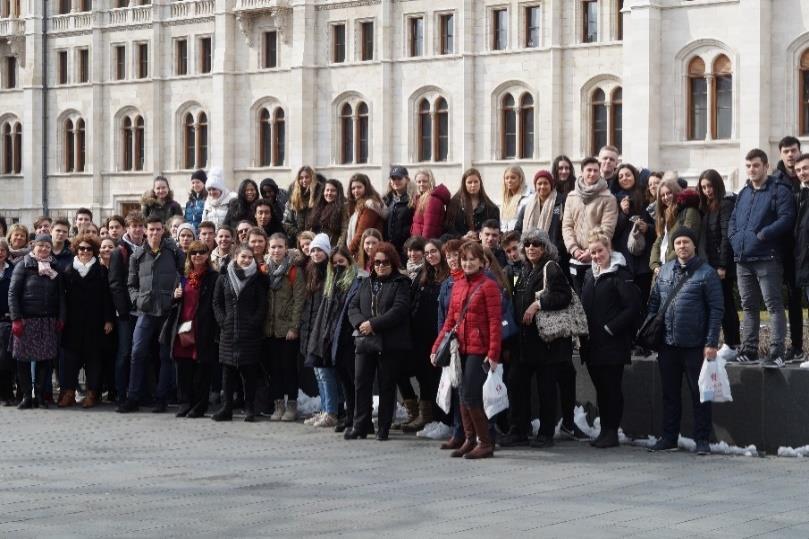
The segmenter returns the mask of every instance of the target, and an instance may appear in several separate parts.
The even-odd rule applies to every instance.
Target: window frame
[[[77,83],[84,84],[90,82],[90,54],[89,47],[81,47],[76,49],[76,79]]]
[[[799,57],[798,66],[798,132],[800,136],[809,136],[809,47],[808,46]]]
[[[507,6],[497,6],[490,8],[489,12],[490,18],[490,24],[489,26],[491,34],[490,43],[490,51],[505,51],[509,49],[509,30],[510,22],[509,18],[510,14],[509,10]]]
[[[113,53],[112,72],[112,79],[116,81],[121,81],[126,80],[126,45],[121,43],[114,43],[112,46]]]
[[[65,85],[69,84],[68,50],[64,49],[56,50],[57,56],[57,62],[56,85]]]
[[[439,55],[450,55],[455,54],[456,36],[455,11],[450,12],[442,12],[437,14],[438,20],[438,49]]]
[[[582,22],[580,38],[582,43],[599,43],[599,30],[598,26],[599,10],[598,0],[580,0],[580,4],[582,12]],[[595,31],[591,34],[591,27],[594,27]],[[595,13],[590,12],[591,6]]]
[[[213,67],[213,57],[214,53],[213,44],[213,35],[204,35],[202,36],[198,36],[196,41],[198,49],[197,54],[197,63],[198,61],[197,73],[202,74],[211,74]]]
[[[19,83],[18,78],[18,71],[17,58],[13,55],[7,55],[3,64],[3,83],[2,88],[10,90],[17,88]]]
[[[135,45],[136,56],[135,61],[135,67],[134,72],[137,79],[145,79],[149,78],[149,67],[150,62],[149,53],[149,42],[136,42]]]
[[[339,64],[346,63],[347,59],[347,42],[346,37],[347,23],[344,21],[330,23],[331,43],[331,64]]]
[[[189,61],[188,63],[189,50],[188,46],[189,42],[187,36],[174,38],[174,76],[186,76],[190,74],[189,69]]]
[[[374,48],[375,42],[375,21],[371,19],[357,21],[358,33],[359,54],[358,59],[360,61],[373,61],[375,52]]]
[[[425,56],[425,39],[426,35],[425,18],[424,13],[412,14],[406,16],[407,26],[407,57],[412,58],[417,58]]]
[[[542,14],[541,5],[536,4],[522,6],[523,22],[523,29],[524,33],[523,40],[523,48],[527,48],[532,49],[541,47],[542,31]],[[536,28],[532,26],[532,13],[536,12],[537,18]],[[531,42],[531,36],[534,29],[536,33],[536,43],[532,45]]]
[[[262,69],[274,69],[278,67],[278,32],[275,28],[271,30],[267,30],[262,33],[262,54],[261,65]],[[271,42],[273,46],[269,46]],[[268,49],[272,49],[272,55],[271,51]]]

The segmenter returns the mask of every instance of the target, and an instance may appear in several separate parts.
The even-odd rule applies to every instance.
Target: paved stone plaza
[[[178,537],[302,537],[318,535],[421,537],[448,535],[563,537],[809,537],[809,463],[804,459],[716,456],[699,458],[690,453],[650,454],[638,446],[600,452],[578,442],[560,442],[550,451],[526,449],[499,451],[492,460],[472,462],[449,458],[436,442],[395,433],[387,444],[374,440],[346,442],[337,434],[297,424],[246,423],[215,424],[209,419],[176,419],[170,414],[139,413],[121,417],[105,406],[92,411],[0,409],[2,440],[0,495],[0,535],[10,537]]]

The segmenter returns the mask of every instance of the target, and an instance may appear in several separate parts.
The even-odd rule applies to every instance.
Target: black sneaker
[[[784,357],[784,361],[787,363],[800,363],[804,361],[805,357],[803,350],[798,348],[791,348]]]
[[[135,412],[139,410],[139,405],[137,401],[131,400],[127,400],[117,407],[116,412],[119,413],[128,413]]]
[[[549,448],[554,446],[554,442],[552,437],[547,436],[538,434],[535,439],[530,441],[529,445],[533,448]]]
[[[563,424],[560,427],[560,434],[565,438],[569,440],[580,441],[589,441],[593,439],[585,433],[574,423],[571,428]]]
[[[672,441],[664,438],[660,438],[653,446],[648,448],[648,452],[671,452],[679,450],[677,442]]]
[[[772,354],[761,363],[762,368],[769,369],[777,369],[784,368],[786,364],[780,354]]]
[[[701,456],[710,455],[711,451],[709,443],[707,440],[696,440],[696,454]]]
[[[511,428],[509,432],[498,438],[498,445],[502,447],[506,447],[529,446],[529,440],[527,435],[518,431],[518,430]]]
[[[757,355],[749,352],[742,351],[738,353],[733,361],[735,363],[750,365],[755,364],[759,362]]]

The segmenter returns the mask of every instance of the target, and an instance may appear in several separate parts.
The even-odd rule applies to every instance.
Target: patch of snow
[[[395,422],[398,420],[407,419],[408,416],[406,408],[397,401],[393,421]],[[378,415],[379,395],[374,395],[372,401],[372,417],[377,417]]]
[[[312,397],[300,390],[299,391],[297,403],[298,403],[298,413],[302,416],[310,416],[321,411],[321,401],[320,396]]]
[[[780,457],[794,457],[801,458],[809,455],[809,445],[805,445],[797,448],[787,447],[782,446],[778,448],[777,455]]]

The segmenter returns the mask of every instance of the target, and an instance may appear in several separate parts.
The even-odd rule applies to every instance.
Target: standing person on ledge
[[[501,342],[501,292],[496,282],[488,277],[485,271],[486,259],[483,248],[479,243],[468,241],[460,246],[460,264],[465,276],[453,285],[448,314],[433,346],[431,360],[435,365],[435,353],[445,333],[458,324],[457,338],[463,373],[460,391],[460,411],[465,437],[463,445],[451,453],[452,457],[475,459],[493,457],[494,445],[490,432],[488,419],[484,410],[482,390],[489,369],[495,368],[500,358]],[[464,319],[460,318],[463,306],[468,303]]]
[[[710,454],[709,438],[712,426],[711,402],[700,403],[698,380],[704,358],[711,361],[716,359],[720,327],[723,314],[723,300],[720,280],[714,269],[696,255],[697,235],[688,227],[681,227],[672,232],[672,239],[677,258],[663,265],[653,286],[648,307],[648,317],[655,316],[680,282],[684,279],[688,279],[668,306],[664,316],[664,336],[658,354],[663,403],[662,436],[649,451],[677,451],[682,409],[681,384],[684,375],[690,393],[694,418],[694,435],[697,455]]]

